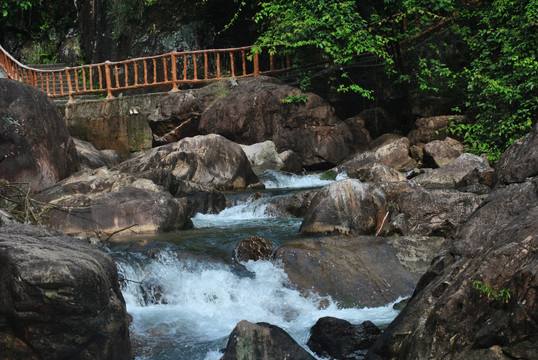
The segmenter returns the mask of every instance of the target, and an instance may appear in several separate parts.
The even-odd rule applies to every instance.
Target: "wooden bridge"
[[[262,55],[253,51],[253,46],[224,49],[217,49],[182,52],[172,52],[161,55],[138,58],[116,62],[106,61],[102,63],[55,69],[41,69],[24,65],[14,58],[0,46],[0,67],[7,77],[40,88],[51,98],[68,97],[70,102],[74,102],[74,95],[95,94],[106,94],[106,99],[114,98],[114,93],[131,89],[157,87],[162,88],[167,87],[172,91],[178,91],[178,84],[196,83],[216,81],[232,77],[239,78],[275,74],[293,69],[289,56],[280,56],[266,53]]]
[[[55,69],[40,69],[22,64],[0,46],[0,77],[4,71],[5,76],[39,88],[52,98],[69,97],[69,102],[74,102],[74,96],[87,94],[106,95],[107,100],[114,98],[114,94],[126,90],[142,88],[158,88],[161,92],[165,87],[169,91],[178,91],[178,84],[210,82],[233,77],[240,78],[264,75],[272,75],[294,69],[288,56],[276,55],[266,52],[256,52],[252,46],[224,49],[215,49],[180,52],[174,51],[166,54],[139,58],[115,62],[107,61],[102,63]],[[392,22],[394,34],[407,33],[407,29],[411,27],[415,29],[415,36],[399,40],[400,44],[416,39],[446,24],[451,19],[440,17],[435,23],[421,24],[417,14],[413,20],[403,17],[401,30],[396,30],[397,19],[404,15],[397,14],[383,21]]]

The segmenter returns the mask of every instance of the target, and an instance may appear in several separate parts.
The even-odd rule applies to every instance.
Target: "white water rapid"
[[[301,219],[280,219],[271,214],[263,199],[242,201],[216,215],[196,215],[192,221],[199,230],[175,233],[176,239],[170,242],[171,236],[162,238],[166,245],[153,251],[140,252],[130,251],[120,247],[110,251],[116,260],[120,275],[124,279],[122,291],[127,305],[127,310],[133,319],[130,329],[136,360],[219,360],[230,333],[239,321],[267,322],[281,327],[306,348],[310,329],[320,317],[331,316],[347,320],[356,324],[369,320],[378,325],[387,325],[397,314],[390,304],[380,308],[341,309],[329,298],[322,298],[313,293],[305,297],[293,288],[285,272],[275,263],[268,261],[251,261],[237,265],[229,265],[226,260],[198,256],[206,253],[205,247],[219,246],[219,234],[235,234],[234,244],[249,235],[258,234],[269,239],[276,245],[296,236]],[[314,187],[324,184],[296,176],[297,183],[290,179],[290,175],[281,175],[286,188]],[[183,252],[178,256],[182,241],[187,238],[190,244],[188,250],[196,249],[199,255],[187,256]],[[200,236],[200,240],[192,240],[195,235]],[[280,175],[276,173],[271,176],[278,179]],[[230,248],[228,244],[224,253],[228,252]]]

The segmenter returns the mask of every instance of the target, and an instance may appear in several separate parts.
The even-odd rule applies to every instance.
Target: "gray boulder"
[[[299,231],[304,234],[334,234],[357,235],[374,235],[382,228],[387,212],[387,206],[384,194],[380,189],[368,183],[363,183],[354,179],[346,179],[328,185],[319,190],[313,198],[301,224]]]
[[[104,168],[94,170],[82,171],[37,194],[35,198],[50,208],[46,214],[47,224],[51,227],[70,234],[96,234],[106,239],[110,235],[123,230],[152,233],[187,228],[192,226],[189,217],[192,211],[186,202],[175,200],[172,195],[150,180],[139,178]]]
[[[211,134],[185,138],[177,142],[157,147],[131,158],[114,168],[127,173],[139,173],[157,168],[169,170],[176,179],[190,181],[214,188],[218,190],[241,190],[253,185],[259,184],[259,180],[252,170],[249,160],[239,145],[217,134]]]
[[[91,143],[81,140],[77,139],[73,139],[77,150],[77,152],[81,166],[91,169],[95,169],[103,166],[112,167],[120,163],[121,159],[120,155],[114,150],[98,150]]]
[[[54,230],[19,224],[0,226],[0,324],[0,358],[5,359],[41,359],[126,360],[132,358],[129,336],[129,322],[124,301],[119,287],[117,270],[114,261],[104,252],[84,241],[67,236]]]
[[[440,167],[446,165],[450,163],[456,159],[464,153],[464,148],[462,144],[458,141],[447,136],[444,140],[435,140],[424,145],[424,151],[423,160],[424,164],[433,167]]]
[[[267,141],[250,145],[241,145],[241,147],[245,153],[251,164],[253,170],[256,175],[260,175],[266,170],[280,170],[284,167],[284,163],[277,152],[276,147],[273,141],[267,139]]]

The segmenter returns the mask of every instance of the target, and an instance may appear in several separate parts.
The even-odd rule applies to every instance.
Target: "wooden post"
[[[172,81],[172,87],[171,92],[175,92],[178,91],[177,82],[177,69],[176,58],[175,53],[171,53],[171,61]]]
[[[72,81],[69,67],[68,67],[65,69],[66,73],[66,79],[68,86],[68,90],[69,98],[68,102],[70,103],[74,103],[75,102],[74,97],[72,85]]]
[[[109,66],[110,61],[107,60],[105,63],[105,74],[106,86],[107,94],[106,98],[109,99],[113,99],[114,97],[112,94],[111,83],[110,64]]]
[[[253,60],[254,72],[254,76],[258,76],[260,75],[259,62],[259,54],[256,52],[254,55]]]

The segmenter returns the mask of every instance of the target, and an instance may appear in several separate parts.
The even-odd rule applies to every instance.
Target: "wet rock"
[[[274,206],[276,210],[276,213],[283,217],[288,217],[290,216],[303,218],[306,214],[314,196],[315,196],[318,190],[303,190],[305,191],[300,191],[282,195],[272,197],[270,200],[270,204]]]
[[[449,164],[457,158],[464,153],[464,148],[462,144],[458,141],[447,136],[444,140],[435,140],[424,145],[424,155],[423,160],[425,165],[432,167],[440,167]]]
[[[500,158],[495,167],[495,173],[493,179],[494,187],[498,187],[503,185],[525,181],[528,178],[537,176],[538,172],[538,124],[536,124],[532,132],[523,138],[518,140],[508,148]]]
[[[248,359],[265,360],[285,359],[304,360],[315,360],[315,358],[299,345],[292,337],[279,327],[266,323],[252,323],[245,320],[238,323],[230,335],[224,354],[220,360],[244,360]]]
[[[413,177],[414,181],[423,186],[429,188],[436,188],[441,189],[454,188],[456,184],[462,180],[467,174],[473,171],[477,171],[481,173],[490,171],[491,169],[487,161],[475,155],[469,153],[465,153],[449,164],[433,170],[427,169],[423,174]]]
[[[216,100],[201,116],[199,129],[201,133],[215,133],[241,144],[252,144],[272,140],[275,144],[278,152],[292,149],[301,159],[305,168],[316,169],[325,169],[335,166],[350,154],[352,139],[348,126],[336,117],[334,110],[324,99],[312,93],[302,93],[299,89],[283,84],[277,79],[265,77],[237,79],[237,86],[233,87],[226,96]],[[281,101],[291,95],[306,96],[306,103],[285,103]]]
[[[50,186],[76,172],[79,168],[79,162],[74,142],[68,132],[65,123],[52,101],[40,90],[13,80],[5,79],[0,79],[0,177],[11,182],[28,183],[33,192]]]
[[[399,199],[399,208],[405,219],[405,228],[401,230],[403,235],[411,235],[438,236],[445,237],[449,235],[460,225],[464,223],[483,201],[482,197],[478,195],[470,193],[464,193],[454,190],[429,190],[419,187],[401,195]]]
[[[128,318],[123,297],[119,288],[117,270],[114,261],[105,253],[92,245],[54,230],[27,225],[5,225],[0,228],[0,307],[0,346],[2,359],[51,359],[112,360],[131,359]]]
[[[73,139],[77,150],[77,152],[81,166],[86,167],[84,168],[94,169],[105,166],[109,167],[113,167],[121,162],[121,158],[117,152],[113,150],[104,151],[100,151],[95,148],[91,143],[81,140],[77,139]]]
[[[311,335],[308,341],[307,346],[319,356],[322,357],[336,359],[362,359],[368,349],[381,334],[381,330],[370,321],[366,321],[361,324],[354,325],[347,321],[332,317],[323,317],[318,320],[311,330]]]
[[[397,258],[397,249],[387,243],[384,238],[368,236],[350,237],[336,236],[317,238],[305,238],[284,243],[275,252],[274,259],[281,263],[291,282],[301,291],[306,293],[313,292],[323,296],[329,295],[342,306],[347,307],[361,306],[374,307],[382,306],[395,300],[399,297],[409,296],[412,292],[419,277],[406,269]]]
[[[164,287],[157,278],[146,278],[141,282],[140,287],[144,301],[145,305],[164,304],[169,303],[163,295]]]
[[[412,130],[407,136],[411,145],[415,145],[421,143],[427,144],[426,143],[436,140],[444,140],[448,134],[447,131],[450,122],[456,119],[463,119],[464,117],[460,115],[446,115],[442,116],[436,116],[423,118],[419,118],[415,123],[416,129]]]
[[[94,170],[82,171],[37,194],[35,198],[44,203],[53,205],[46,213],[46,221],[49,226],[70,234],[97,234],[105,239],[109,236],[123,230],[133,232],[159,232],[192,227],[189,216],[192,212],[186,203],[174,199],[171,194],[151,181],[103,168]]]
[[[379,231],[387,214],[387,207],[384,194],[380,189],[368,183],[363,183],[354,179],[346,179],[327,185],[317,192],[310,204],[299,230],[303,234],[334,234],[357,235],[372,235]]]
[[[160,146],[138,155],[118,165],[114,168],[126,173],[140,173],[155,168],[163,168],[171,171],[177,179],[191,181],[220,190],[240,190],[260,182],[252,170],[251,166],[245,154],[239,145],[232,142],[219,135],[211,134],[212,135],[197,136],[189,138],[185,138],[178,142]]]
[[[244,239],[235,246],[232,256],[233,260],[240,262],[245,262],[251,260],[255,261],[262,260],[270,260],[272,253],[272,244],[267,240],[257,235],[252,236]]]
[[[448,353],[451,359],[536,359],[536,345],[538,341],[538,257],[535,250],[538,246],[538,178],[534,176],[525,181],[508,184],[493,191],[485,201],[445,244],[417,285],[415,292],[409,303],[369,352],[367,359],[413,359],[444,358]],[[531,153],[532,149],[528,147],[516,149],[522,154]],[[475,280],[490,288],[476,288]],[[507,179],[501,175],[496,179]],[[508,290],[511,298],[505,296]]]
[[[256,175],[260,175],[265,171],[269,169],[274,170],[281,170],[284,166],[284,164],[276,150],[275,144],[272,141],[268,140],[267,141],[260,143],[249,145],[241,145],[241,147],[247,156],[251,164],[253,170]]]
[[[357,178],[360,169],[369,167],[376,163],[389,166],[400,171],[405,171],[414,168],[416,165],[415,161],[409,156],[409,140],[406,138],[401,138],[387,143],[371,151],[364,152],[354,156],[351,160],[345,162],[334,169],[339,173],[344,172],[350,177]]]
[[[302,160],[293,150],[287,150],[279,154],[279,156],[285,166],[280,170],[293,173],[297,174],[303,171]]]

